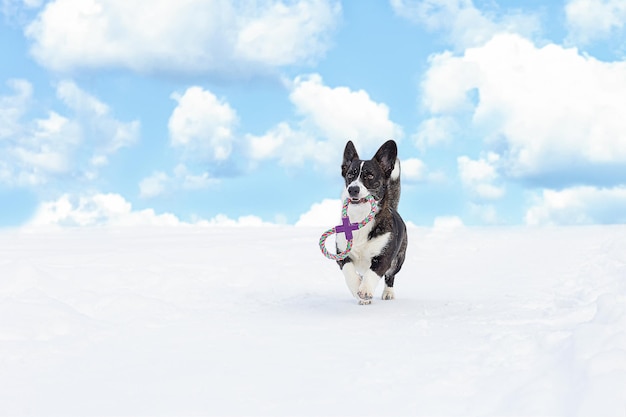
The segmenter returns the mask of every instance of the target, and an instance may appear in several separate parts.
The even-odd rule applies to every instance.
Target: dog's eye
[[[365,177],[366,180],[372,180],[374,179],[374,175],[370,174],[366,174]]]

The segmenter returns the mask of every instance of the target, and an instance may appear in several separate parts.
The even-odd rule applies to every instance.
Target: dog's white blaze
[[[361,180],[361,174],[364,163],[365,162],[361,162],[358,174],[352,182],[346,186],[342,192],[341,199],[343,202],[345,199],[350,197],[348,191],[349,188],[353,186],[359,186],[359,193],[357,198],[361,199],[366,198],[369,192]],[[368,215],[366,214],[362,219],[357,221],[360,221]]]
[[[361,162],[360,166],[359,171],[354,181],[353,181],[345,187],[342,193],[342,201],[349,197],[348,188],[355,186],[359,186],[359,193],[357,198],[361,199],[366,198],[369,192],[361,180],[361,175],[364,162]]]

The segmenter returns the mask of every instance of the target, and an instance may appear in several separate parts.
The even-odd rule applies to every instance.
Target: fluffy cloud
[[[445,116],[441,117],[432,117],[421,122],[416,133],[412,137],[417,147],[423,151],[427,148],[452,142],[459,129],[458,125],[453,117]]]
[[[496,207],[492,204],[476,203],[471,202],[468,204],[469,212],[473,218],[477,219],[484,223],[493,225],[501,223],[503,221],[499,218]]]
[[[55,70],[65,71],[82,68],[121,67],[139,71],[158,71],[192,73],[216,72],[230,76],[265,70],[272,67],[297,63],[306,63],[322,56],[328,48],[329,38],[341,14],[340,4],[332,0],[302,0],[286,2],[275,0],[244,2],[191,0],[180,2],[161,0],[146,3],[121,0],[55,0],[47,3],[34,20],[27,25],[24,32],[32,42],[31,53],[42,65]]]
[[[486,158],[482,158],[478,160],[472,160],[466,156],[462,156],[457,158],[458,169],[460,178],[464,186],[481,199],[494,200],[502,197],[505,191],[503,187],[494,185],[494,182],[498,180],[498,175],[496,169],[496,165],[499,160],[499,156],[493,153],[489,153]]]
[[[372,154],[385,139],[401,139],[403,135],[402,129],[389,119],[389,108],[383,103],[375,102],[365,90],[354,91],[346,87],[327,87],[318,73],[296,78],[291,85],[290,99],[301,119],[295,126],[284,122],[279,124],[261,136],[247,135],[247,141],[251,158],[258,160],[270,158],[277,158],[285,164],[299,164],[308,158],[323,166],[337,161],[328,159],[329,154],[339,155],[348,140],[353,140],[363,155]]]
[[[623,30],[626,24],[626,3],[622,0],[569,0],[565,7],[565,13],[569,32],[568,36],[571,41],[585,45],[595,40],[604,39],[613,33]]]
[[[220,182],[218,179],[212,177],[207,171],[200,174],[194,174],[185,164],[178,164],[173,171],[173,175],[169,175],[161,171],[157,171],[140,181],[139,186],[140,192],[139,196],[143,198],[153,198],[179,189],[188,190],[192,190],[205,189]]]
[[[8,138],[21,130],[21,122],[20,120],[26,111],[29,103],[32,99],[33,89],[31,84],[25,80],[17,79],[7,80],[7,84],[14,94],[4,96],[0,96],[0,139]]]
[[[66,194],[56,200],[42,203],[33,218],[26,227],[76,227],[111,226],[115,227],[140,226],[178,226],[182,225],[211,226],[267,226],[272,224],[264,222],[256,216],[243,216],[236,219],[232,219],[220,214],[209,220],[198,219],[192,223],[183,222],[177,217],[171,213],[157,214],[151,209],[133,210],[132,204],[120,195],[111,193],[107,194],[98,193],[93,195],[74,197]]]
[[[330,228],[336,225],[339,221],[342,205],[341,199],[324,199],[323,201],[312,205],[309,211],[301,215],[295,225],[305,227],[309,226],[312,227],[321,227]]]
[[[132,211],[132,205],[121,196],[117,194],[96,194],[91,196],[74,199],[67,194],[54,201],[43,203],[29,224],[31,226],[98,226],[103,225],[122,226],[145,225],[176,225],[181,224],[177,217],[171,214],[157,214],[151,209]]]
[[[464,227],[464,223],[463,223],[462,219],[457,216],[439,216],[434,219],[433,224],[433,232],[447,232],[456,230]]]
[[[264,159],[269,158],[277,154],[286,141],[295,134],[290,125],[284,122],[282,122],[261,136],[247,135],[247,141],[249,148],[249,153],[252,158],[257,159]]]
[[[241,216],[236,219],[232,219],[227,216],[222,214],[218,214],[213,218],[209,220],[201,220],[196,223],[199,226],[208,226],[231,227],[262,227],[275,226],[273,223],[265,222],[259,217],[253,215]]]
[[[67,117],[50,109],[45,117],[28,119],[28,114],[32,105],[33,86],[26,80],[13,80],[8,83],[14,91],[13,95],[0,97],[0,140],[0,182],[12,185],[34,186],[46,183],[54,176],[70,173],[89,179],[97,175],[97,170],[107,163],[107,157],[122,147],[131,145],[139,138],[139,121],[121,122],[114,118],[108,106],[81,89],[72,81],[60,81],[56,88],[57,97],[69,110]]]
[[[508,177],[541,181],[584,182],[603,181],[602,173],[608,171],[613,178],[618,171],[606,169],[626,162],[626,99],[626,62],[606,63],[554,44],[538,47],[528,40],[517,35],[501,34],[495,36],[483,46],[469,49],[461,56],[445,53],[433,56],[422,85],[425,108],[435,116],[470,117],[469,133],[483,138],[488,147],[501,158],[501,174]]]
[[[383,103],[378,103],[372,100],[367,92],[363,90],[354,91],[346,87],[329,87],[324,84],[322,78],[317,74],[296,78],[289,98],[296,107],[296,111],[304,117],[303,124],[307,128],[332,142],[343,143],[348,139],[352,139],[367,151],[373,151],[380,145],[381,141],[394,138],[399,138],[403,135],[401,128],[389,119],[389,108]]]
[[[443,32],[449,42],[459,50],[469,47],[482,45],[497,33],[502,32],[520,33],[528,36],[539,31],[540,24],[538,16],[511,11],[504,13],[486,13],[477,8],[471,0],[391,0],[390,2],[396,14],[424,26],[431,31]]]
[[[139,121],[122,122],[114,118],[108,105],[80,88],[73,81],[61,81],[57,87],[57,97],[77,115],[82,130],[88,129],[97,133],[90,135],[91,144],[95,150],[93,157],[102,163],[102,159],[124,147],[130,146],[138,140],[140,125]],[[80,132],[84,139],[87,135],[83,132]]]
[[[156,171],[152,175],[141,180],[139,184],[140,192],[140,197],[145,198],[150,198],[155,197],[164,193],[166,189],[167,184],[170,180],[169,176],[165,173],[160,171]]]
[[[626,186],[607,188],[599,188],[588,186],[578,186],[559,191],[549,190],[543,190],[542,195],[527,212],[525,218],[526,223],[531,225],[550,224],[589,224],[600,223],[604,224],[619,223],[626,223]]]
[[[330,163],[327,157],[333,151],[328,141],[317,141],[313,134],[305,130],[300,129],[296,127],[292,127],[289,123],[281,122],[261,136],[246,134],[246,140],[248,148],[248,156],[254,161],[258,161],[266,159],[277,158],[284,166],[295,166],[300,165],[309,159],[311,159],[322,165]]]
[[[202,172],[199,174],[193,173],[185,164],[180,164],[175,167],[174,172],[175,177],[180,181],[183,189],[188,190],[194,190],[205,189],[220,182],[218,179],[214,178],[207,172]]]
[[[321,56],[329,46],[329,32],[336,25],[340,12],[340,4],[331,1],[321,0],[310,0],[293,2],[286,4],[282,1],[266,2],[257,2],[257,9],[250,13],[243,14],[239,21],[239,31],[235,47],[236,55],[247,61],[264,63],[274,66],[286,65],[298,62],[306,62]]]
[[[178,103],[169,120],[168,126],[171,142],[173,146],[184,149],[188,155],[219,161],[227,159],[231,152],[234,139],[234,134],[233,130],[237,122],[237,115],[234,109],[226,102],[217,98],[214,94],[197,86],[189,87],[182,95],[176,93],[171,96]]]
[[[401,161],[401,173],[403,181],[411,182],[415,182],[424,181],[427,177],[427,168],[423,161],[419,159],[415,158],[410,158]]]
[[[141,180],[139,184],[140,198],[150,198],[178,190],[190,190],[207,188],[219,181],[211,173],[206,171],[207,163],[215,167],[229,159],[238,138],[236,132],[238,117],[236,111],[224,100],[217,97],[210,91],[206,90],[199,86],[188,87],[183,93],[172,93],[171,98],[177,102],[168,121],[168,128],[171,146],[180,152],[178,156],[179,162],[170,174],[160,171],[156,171],[151,175]]]

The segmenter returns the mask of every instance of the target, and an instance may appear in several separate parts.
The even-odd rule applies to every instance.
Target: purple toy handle
[[[342,217],[342,224],[337,226],[335,226],[335,232],[338,233],[344,233],[347,241],[348,240],[349,241],[353,239],[353,235],[352,231],[354,230],[358,230],[359,228],[359,223],[350,223],[349,218],[350,217]]]

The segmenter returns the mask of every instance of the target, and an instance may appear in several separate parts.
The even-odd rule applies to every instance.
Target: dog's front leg
[[[373,270],[368,270],[363,277],[357,292],[360,304],[370,304],[373,297],[374,291],[380,279],[380,278]]]
[[[342,271],[344,275],[346,283],[349,289],[355,298],[359,299],[358,293],[359,287],[361,283],[361,278],[352,262],[346,262],[342,267]]]

